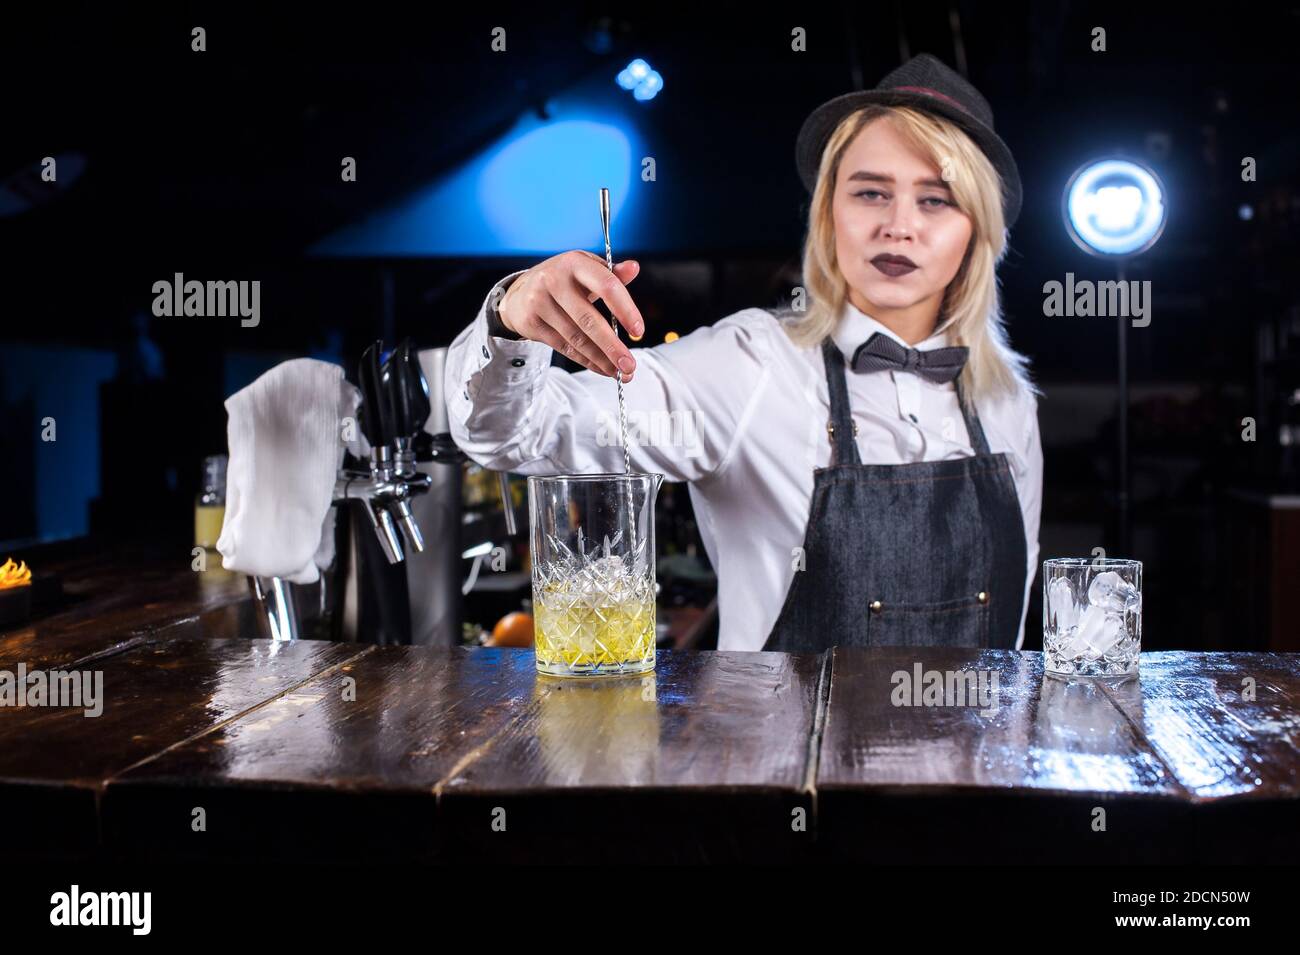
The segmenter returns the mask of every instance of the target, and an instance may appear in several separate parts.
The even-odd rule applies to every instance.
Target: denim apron
[[[1006,453],[991,454],[978,415],[963,402],[960,378],[955,382],[974,457],[898,465],[861,464],[849,405],[845,359],[829,338],[822,348],[829,389],[832,457],[828,467],[817,468],[803,550],[803,566],[796,570],[781,612],[763,649],[790,652],[820,652],[831,646],[903,645],[1014,648],[1018,637],[1024,597],[1027,555],[1022,513]]]

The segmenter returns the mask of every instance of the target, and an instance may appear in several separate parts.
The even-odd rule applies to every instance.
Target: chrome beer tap
[[[342,513],[354,511],[345,502],[355,502],[367,518],[341,521],[345,541],[335,562],[321,574],[319,585],[296,585],[278,578],[254,578],[254,590],[262,612],[261,634],[276,640],[297,640],[306,635],[328,634],[327,638],[382,643],[422,643],[451,647],[460,641],[460,599],[466,588],[461,579],[460,467],[469,459],[446,430],[445,408],[441,399],[441,362],[433,350],[425,353],[426,365],[406,340],[381,364],[382,342],[375,342],[363,355],[357,380],[362,396],[360,423],[371,449],[367,460],[350,459],[352,466],[338,470],[331,503]],[[508,489],[502,480],[503,504],[512,519]],[[378,547],[365,540],[367,522],[373,530]],[[430,397],[430,380],[435,383],[436,407]],[[449,465],[446,471],[429,464]]]
[[[362,396],[361,428],[371,447],[368,470],[342,468],[337,475],[333,503],[360,501],[389,563],[404,561],[403,540],[418,553],[424,551],[424,542],[411,510],[412,497],[429,491],[433,478],[416,469],[416,442],[430,411],[427,385],[409,341],[402,343],[381,367],[380,358],[381,342],[374,342],[362,356],[359,379]]]

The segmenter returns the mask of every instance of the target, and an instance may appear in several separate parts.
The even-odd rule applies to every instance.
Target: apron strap
[[[962,378],[960,374],[954,381],[959,404],[974,451],[978,456],[986,456],[990,454],[990,449],[977,412],[974,408],[973,403],[968,408],[962,383]]]
[[[832,464],[861,464],[856,441],[856,431],[852,418],[847,389],[846,361],[829,336],[823,343],[822,349],[828,384],[831,418],[828,427],[832,448]],[[986,456],[991,453],[977,410],[966,402],[961,375],[954,380],[959,406],[976,456]]]
[[[831,465],[844,464],[856,465],[861,463],[858,451],[847,390],[846,364],[843,355],[829,337],[823,343],[823,355],[828,384],[831,416],[828,427],[832,448]]]

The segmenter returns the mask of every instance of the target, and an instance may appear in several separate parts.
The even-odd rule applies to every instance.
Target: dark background
[[[226,6],[189,4],[158,10],[61,7],[46,20],[8,11],[3,35],[0,178],[32,208],[0,216],[0,557],[30,543],[90,535],[96,541],[187,539],[203,456],[225,450],[224,397],[290,356],[340,360],[351,372],[362,347],[411,335],[420,347],[449,344],[501,275],[563,250],[456,249],[456,223],[430,221],[428,253],[367,248],[321,256],[313,246],[451,175],[504,140],[522,116],[563,118],[575,97],[623,112],[648,154],[656,155],[660,180],[642,189],[635,225],[614,239],[616,258],[638,257],[643,273],[631,287],[650,324],[646,345],[749,306],[777,303],[797,280],[807,198],[793,168],[794,137],[805,114],[826,98],[869,85],[906,58],[930,51],[966,74],[992,102],[999,131],[1015,153],[1026,189],[1023,211],[1000,275],[1013,346],[1029,355],[1045,396],[1040,407],[1046,463],[1041,554],[1133,556],[1147,561],[1145,649],[1277,646],[1285,584],[1298,571],[1294,519],[1250,496],[1300,494],[1297,463],[1280,436],[1300,421],[1292,396],[1300,388],[1300,4],[1250,5],[1248,17],[1220,8],[1021,2],[738,7],[730,13],[581,3],[564,8],[328,7],[234,13]],[[1128,279],[1151,280],[1154,300],[1151,325],[1129,331],[1133,541],[1128,555],[1117,554],[1114,497],[1115,321],[1042,316],[1043,282],[1115,276],[1069,241],[1060,218],[1061,190],[1076,165],[1103,153],[1139,157],[1159,170],[1169,194],[1170,222],[1156,247],[1129,267]],[[262,281],[262,324],[242,329],[237,320],[153,318],[151,284],[178,271],[194,278]],[[634,56],[644,56],[665,76],[665,88],[654,101],[636,105],[612,78]],[[55,190],[35,180],[43,156],[81,155],[86,171]],[[1025,647],[1040,645],[1036,585]],[[506,26],[510,52],[494,55],[490,29]],[[207,53],[190,51],[190,27],[207,28]],[[808,29],[808,53],[790,51],[790,29]],[[353,156],[358,181],[340,181],[340,157]],[[1241,158],[1258,160],[1257,182],[1242,182]],[[1108,51],[1090,50],[1092,28],[1106,28]],[[57,418],[58,441],[40,441],[46,415]],[[1257,441],[1242,441],[1242,418],[1257,421]]]

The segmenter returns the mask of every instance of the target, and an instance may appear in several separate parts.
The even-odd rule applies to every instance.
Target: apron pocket
[[[866,610],[868,646],[883,646],[988,647],[989,602],[977,593],[965,597],[932,603],[900,603],[881,599],[870,601]]]

